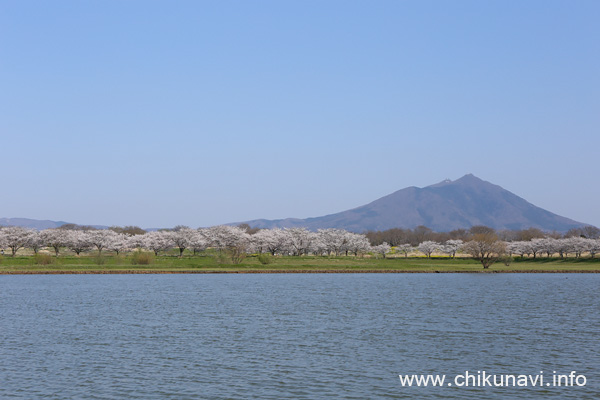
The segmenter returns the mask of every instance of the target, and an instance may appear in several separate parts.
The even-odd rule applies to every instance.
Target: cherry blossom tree
[[[600,239],[588,239],[589,241],[589,245],[588,249],[591,258],[595,258],[595,256],[599,251],[600,253]]]
[[[370,243],[368,239],[365,235],[361,234],[357,234],[348,232],[348,239],[346,248],[356,256],[361,255],[370,251]]]
[[[6,243],[5,238],[3,232],[3,227],[0,227],[0,249],[2,249],[2,254],[4,254],[4,248],[6,247]]]
[[[131,247],[133,241],[129,240],[131,236],[127,234],[114,232],[115,233],[108,242],[105,248],[108,250],[115,252],[117,256],[123,251]]]
[[[1,229],[0,233],[3,237],[4,246],[11,249],[11,256],[14,257],[18,250],[22,248],[26,245],[33,234],[33,230],[25,228],[16,226],[11,226],[9,227],[5,227]]]
[[[325,246],[329,255],[333,253],[338,256],[343,252],[348,239],[346,231],[341,229],[330,228],[328,229],[319,229],[317,232]]]
[[[458,239],[459,240],[447,240],[444,245],[440,246],[441,251],[447,254],[452,258],[455,258],[456,252],[459,250],[463,243],[463,241]]]
[[[309,231],[305,228],[285,228],[284,232],[286,239],[286,243],[289,247],[290,250],[293,255],[299,255],[308,254],[311,244],[314,239],[315,234]]]
[[[241,228],[233,226],[222,225],[218,226],[213,226],[203,231],[209,243],[209,246],[215,247],[217,250],[222,251],[228,248],[230,248],[248,239],[248,234]]]
[[[179,249],[179,258],[182,258],[184,252],[186,248],[190,247],[193,236],[198,232],[186,227],[182,227],[176,230],[171,233],[170,237],[175,246],[175,247]]]
[[[38,254],[39,250],[47,245],[44,243],[44,239],[40,231],[33,230],[31,236],[29,237],[25,247],[33,250],[34,254]]]
[[[541,252],[546,254],[549,259],[553,254],[557,252],[557,240],[553,238],[547,237],[548,238],[543,238],[540,242],[540,250]]]
[[[383,258],[386,258],[386,255],[390,252],[391,248],[391,246],[387,243],[385,242],[379,245],[375,246],[374,245],[371,249],[372,252],[382,255]]]
[[[93,247],[90,240],[90,235],[88,231],[75,230],[66,231],[65,240],[64,244],[65,244],[67,248],[76,253],[77,257],[81,253],[87,251]]]
[[[583,254],[589,251],[589,239],[582,237],[572,237],[567,239],[569,241],[572,248],[575,253],[576,257],[576,258],[580,258]]]
[[[564,258],[568,257],[568,254],[572,252],[575,249],[573,249],[571,241],[567,239],[563,238],[562,239],[558,239],[556,243],[557,245],[556,249],[560,257],[560,258]]]
[[[51,247],[54,249],[56,257],[58,257],[60,252],[60,248],[67,246],[69,238],[68,235],[68,230],[57,228],[53,229],[47,229],[42,231],[41,235],[46,246]]]
[[[522,258],[524,258],[528,248],[523,241],[516,241],[514,242],[509,242],[507,245],[507,253],[510,255],[516,254],[520,256]]]
[[[161,231],[153,231],[147,233],[142,236],[142,241],[141,243],[143,248],[152,250],[157,257],[160,252],[170,250],[173,245],[170,237],[169,232]]]
[[[189,246],[191,247],[194,255],[201,251],[204,251],[207,247],[208,243],[202,229],[198,229],[191,234]]]
[[[244,229],[233,226],[215,226],[204,230],[205,235],[210,246],[213,246],[218,249],[220,253],[224,252],[229,255],[233,263],[239,263],[245,256],[251,244],[250,236]]]
[[[288,241],[288,234],[283,229],[277,228],[272,229],[263,229],[259,231],[252,236],[253,241],[255,246],[261,254],[264,250],[268,252],[273,256],[281,252],[285,248]]]
[[[318,234],[315,234],[314,238],[311,243],[310,250],[314,255],[318,255],[323,256],[328,254],[329,252],[329,245],[327,244],[322,236]]]
[[[89,231],[89,239],[91,244],[98,250],[98,254],[101,255],[103,249],[111,245],[112,241],[118,240],[119,237],[117,233],[111,230],[97,230],[93,231]]]
[[[431,258],[431,254],[436,251],[440,249],[440,244],[436,242],[432,241],[424,241],[418,245],[417,249],[421,252],[427,256],[427,258]]]
[[[401,244],[396,247],[396,251],[400,253],[404,254],[404,257],[407,258],[409,253],[413,251],[413,247],[409,244]]]

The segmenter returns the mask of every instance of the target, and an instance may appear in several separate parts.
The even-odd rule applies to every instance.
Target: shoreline
[[[211,270],[206,271],[192,270],[177,270],[173,271],[165,270],[105,270],[71,271],[67,270],[47,271],[25,271],[21,270],[13,271],[0,271],[0,275],[104,275],[108,274],[123,275],[152,274],[162,275],[163,274],[288,274],[292,273],[301,274],[353,274],[376,273],[412,274],[416,273],[433,274],[439,273],[480,274],[512,273],[510,274],[525,273],[547,273],[576,274],[587,273],[591,274],[600,273],[600,270],[565,270],[558,269],[556,270],[482,270],[476,271],[454,270],[246,270],[225,270],[221,271]]]

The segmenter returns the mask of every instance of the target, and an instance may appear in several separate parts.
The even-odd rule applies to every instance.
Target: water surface
[[[0,276],[0,398],[183,399],[312,399],[335,398],[354,399],[463,398],[519,399],[542,398],[571,399],[600,398],[600,296],[600,274],[260,274],[256,275],[94,275]],[[538,374],[541,369],[549,381],[553,370],[567,374],[574,370],[588,378],[586,387],[537,388],[459,388],[455,387],[403,388],[397,374],[460,374],[466,371],[486,370],[491,373]]]

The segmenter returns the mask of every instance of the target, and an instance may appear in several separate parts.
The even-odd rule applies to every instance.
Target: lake
[[[0,398],[107,399],[411,399],[532,399],[600,399],[600,274],[217,274],[213,275],[64,275],[0,276]],[[544,382],[551,383],[553,373],[585,375],[586,386],[458,387],[455,378],[466,373],[543,375]],[[446,374],[450,387],[408,387],[401,384],[399,374]]]

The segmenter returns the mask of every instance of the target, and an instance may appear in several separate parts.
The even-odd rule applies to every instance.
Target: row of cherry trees
[[[235,256],[250,253],[269,253],[273,255],[360,255],[371,252],[386,257],[393,248],[385,242],[375,246],[371,245],[366,235],[353,233],[339,229],[324,229],[314,232],[301,228],[259,230],[252,234],[245,229],[232,226],[215,226],[210,228],[191,229],[183,227],[172,230],[154,231],[141,234],[130,234],[112,230],[49,229],[40,231],[18,227],[8,227],[0,228],[0,248],[9,250],[14,256],[20,248],[29,248],[36,253],[43,248],[49,248],[58,256],[63,249],[67,249],[77,254],[94,250],[100,253],[105,250],[119,253],[134,249],[144,249],[153,251],[156,255],[177,248],[181,257],[186,249],[195,254],[208,248],[214,248],[220,252],[224,251],[233,252]],[[567,257],[571,255],[579,257],[583,254],[590,254],[593,258],[600,249],[600,240],[580,237],[557,238],[548,237],[505,243],[506,252],[510,255],[526,256],[535,258],[541,255]],[[400,244],[394,247],[395,254],[407,256],[417,251],[430,258],[432,254],[445,254],[452,257],[461,252],[469,253],[466,245],[470,242],[452,238],[442,243],[430,240],[423,241],[416,246],[409,244]]]
[[[548,257],[558,256],[562,258],[572,255],[578,258],[585,254],[589,254],[593,259],[600,250],[600,239],[595,239],[580,237],[554,238],[549,237],[544,238],[535,238],[525,241],[520,241],[504,242],[506,255],[512,256],[529,257],[536,258],[542,255]],[[433,241],[426,241],[421,243],[415,247],[408,245],[400,245],[395,249],[402,252],[406,255],[412,251],[418,251],[429,257],[435,253],[442,253],[454,257],[457,252],[463,252],[467,253],[466,248],[467,242],[460,240],[449,240],[444,243],[440,243]]]
[[[175,248],[181,257],[186,249],[191,250],[194,254],[209,248],[214,248],[221,252],[225,250],[240,253],[265,253],[285,255],[303,255],[310,254],[323,255],[362,254],[374,251],[365,235],[353,233],[338,229],[325,229],[313,232],[300,228],[261,230],[251,235],[242,228],[231,226],[216,226],[208,228],[195,229],[185,228],[147,232],[146,234],[131,235],[110,230],[83,230],[49,229],[40,231],[18,227],[5,227],[0,229],[0,248],[9,250],[14,256],[20,248],[31,248],[36,254],[42,247],[52,249],[57,256],[65,248],[72,251],[78,255],[91,250],[97,250],[99,254],[106,250],[118,253],[134,249],[144,249],[151,250],[157,255]]]
[[[512,255],[517,255],[522,257],[526,256],[535,258],[541,255],[548,257],[559,255],[561,258],[573,255],[578,258],[584,254],[588,254],[593,258],[600,250],[600,239],[594,239],[582,237],[571,237],[558,239],[549,237],[547,238],[535,238],[528,241],[518,241],[507,243],[507,252]]]

